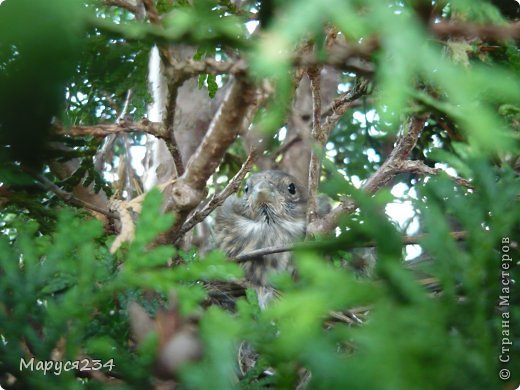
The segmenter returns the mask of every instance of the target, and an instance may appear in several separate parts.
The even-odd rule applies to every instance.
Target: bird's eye
[[[296,192],[296,188],[294,183],[290,183],[288,187],[288,189],[289,193],[294,195]]]
[[[247,184],[246,184],[244,188],[244,192],[247,194],[249,188]]]

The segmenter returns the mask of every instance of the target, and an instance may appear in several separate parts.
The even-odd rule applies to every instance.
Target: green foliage
[[[216,2],[209,0],[198,0],[193,2],[193,7],[178,7],[174,9],[166,15],[163,23],[165,27],[165,32],[171,39],[177,39],[181,37],[188,40],[192,39],[196,42],[219,40],[229,41],[239,45],[244,34],[244,28],[237,17],[226,12],[227,10],[222,7],[216,7]]]
[[[133,91],[127,112],[130,117],[140,118],[146,113],[146,106],[151,100],[147,87],[147,67],[151,45],[144,42],[130,42],[102,34],[95,28],[88,32],[84,49],[74,77],[70,79],[67,89],[69,95],[67,111],[63,121],[67,124],[75,125],[92,123],[92,117],[96,118],[100,121],[114,120],[120,113],[123,107],[128,91]],[[130,15],[126,14],[118,17],[123,21],[131,19]]]
[[[100,224],[63,211],[60,215],[56,231],[49,235],[36,234],[38,225],[23,217],[15,217],[11,230],[4,228],[0,243],[2,277],[0,284],[1,361],[3,371],[17,372],[23,351],[21,339],[38,359],[47,360],[62,338],[66,340],[64,359],[73,360],[84,351],[105,362],[113,358],[116,372],[131,386],[146,386],[157,344],[135,350],[127,346],[128,330],[126,302],[137,300],[154,312],[164,299],[152,303],[139,292],[150,288],[164,296],[173,290],[177,291],[185,313],[201,312],[200,329],[205,353],[201,362],[188,365],[181,371],[180,380],[189,388],[231,388],[236,371],[236,347],[244,340],[262,355],[258,369],[272,367],[277,374],[268,381],[281,388],[291,388],[298,382],[298,372],[303,366],[312,372],[310,387],[415,389],[420,384],[429,388],[497,388],[497,355],[501,337],[501,320],[495,309],[500,292],[499,278],[501,240],[519,226],[520,212],[509,207],[520,189],[520,184],[510,171],[497,178],[497,171],[480,158],[469,158],[466,162],[478,191],[468,192],[454,185],[448,177],[431,180],[422,187],[419,203],[429,230],[422,244],[437,261],[428,271],[439,280],[443,295],[434,299],[399,262],[401,249],[397,232],[380,212],[381,199],[366,197],[334,174],[330,180],[359,202],[363,223],[346,221],[350,230],[327,246],[320,246],[320,253],[332,254],[353,236],[376,240],[378,254],[377,281],[359,280],[349,271],[330,263],[308,249],[295,254],[299,281],[281,275],[272,281],[284,290],[284,298],[273,302],[264,312],[257,309],[254,294],[239,300],[234,315],[216,307],[200,312],[200,303],[206,297],[196,280],[236,278],[241,273],[216,252],[203,259],[184,253],[184,263],[174,268],[167,268],[167,261],[175,254],[172,246],[148,247],[154,238],[172,224],[171,217],[159,214],[160,195],[153,191],[147,196],[136,229],[136,239],[114,256],[108,252]],[[324,329],[323,320],[330,311],[366,305],[373,307],[370,321],[362,327],[350,327],[340,324]],[[55,376],[26,371],[19,379],[25,384],[73,386],[78,384],[71,372]],[[450,236],[450,218],[455,218],[469,234],[465,245],[457,245]],[[512,322],[520,319],[517,307],[511,306]],[[238,382],[247,388],[248,382]]]
[[[131,341],[128,303],[137,301],[152,317],[176,302],[180,322],[193,320],[203,346],[203,358],[183,365],[174,375],[181,388],[295,388],[309,372],[307,388],[402,389],[499,389],[505,385],[498,377],[500,348],[505,336],[514,343],[510,351],[511,388],[520,380],[518,323],[520,318],[517,262],[507,269],[510,284],[509,306],[501,307],[504,242],[520,236],[519,181],[517,172],[520,87],[520,56],[514,42],[499,43],[484,54],[474,42],[438,43],[417,15],[421,1],[304,0],[247,2],[239,10],[231,1],[155,1],[163,24],[152,25],[124,10],[96,2],[52,1],[5,0],[0,9],[0,204],[4,205],[4,184],[8,205],[0,211],[0,384],[5,387],[11,374],[18,388],[100,388],[100,382],[90,377],[79,379],[77,370],[53,374],[20,369],[20,357],[48,361],[57,355],[66,362],[87,355],[106,363],[113,359],[115,377],[122,378],[118,388],[148,388],[156,385],[156,358],[163,344],[159,327],[138,346]],[[232,58],[237,52],[248,61],[254,79],[267,79],[276,88],[266,107],[259,111],[254,125],[278,137],[266,140],[270,149],[280,145],[280,132],[294,96],[294,51],[304,42],[316,43],[318,59],[325,60],[324,28],[333,23],[350,44],[364,43],[367,37],[378,37],[378,48],[368,54],[375,67],[371,92],[357,109],[348,111],[333,131],[323,157],[325,166],[322,190],[337,202],[347,195],[359,208],[341,221],[336,237],[318,238],[295,251],[296,279],[285,273],[271,278],[283,295],[261,311],[254,290],[249,290],[228,310],[212,304],[209,282],[235,281],[243,276],[241,269],[216,250],[202,254],[195,248],[181,250],[171,245],[154,245],[158,236],[172,226],[173,217],[161,213],[161,194],[151,190],[136,221],[135,238],[113,254],[108,249],[115,238],[84,213],[74,213],[36,183],[38,173],[68,191],[81,184],[110,192],[93,159],[101,144],[92,138],[50,137],[51,122],[60,117],[65,126],[115,121],[131,89],[127,116],[142,119],[149,101],[146,78],[149,50],[155,43],[190,44],[199,46],[195,61],[207,57]],[[431,165],[442,163],[473,184],[471,190],[457,185],[447,174],[421,181],[415,173],[396,179],[413,186],[417,196],[411,198],[424,234],[420,243],[429,261],[411,271],[404,260],[402,230],[388,220],[383,208],[394,199],[388,190],[370,198],[355,186],[375,171],[387,157],[405,117],[427,111],[431,114],[412,157]],[[518,10],[502,14],[489,2],[464,0],[447,2],[442,11],[472,22],[501,24]],[[366,241],[375,244],[376,265],[373,278],[363,278],[348,268],[355,258],[353,248]],[[215,177],[232,177],[247,155],[239,140],[228,151]],[[44,164],[75,159],[80,162],[76,171],[64,182],[52,175]],[[260,355],[255,367],[242,375],[237,364],[237,350],[242,344]],[[365,323],[334,320],[332,313],[359,307],[369,310]],[[203,73],[198,80],[212,98],[218,90],[217,76]],[[244,26],[260,12],[261,33],[249,34]],[[346,71],[340,88],[349,89],[359,77]],[[437,281],[433,292],[419,281],[418,274]],[[450,233],[454,229],[466,231],[464,242],[457,242]],[[64,143],[69,150],[50,149],[49,141]],[[518,261],[518,248],[510,247],[510,256]],[[116,145],[115,156],[126,151],[126,146]],[[129,142],[142,144],[141,136],[132,136]],[[507,330],[504,334],[504,312],[508,312]]]
[[[44,159],[50,130],[50,123],[53,116],[58,114],[62,108],[65,85],[74,71],[74,67],[83,44],[83,32],[86,26],[82,17],[82,4],[76,0],[65,2],[54,0],[44,3],[35,3],[25,0],[16,1],[8,0],[0,8],[0,33],[2,40],[0,47],[0,165],[12,160],[20,161],[32,167],[39,167]]]
[[[198,78],[198,86],[200,90],[207,84],[208,94],[210,98],[214,98],[218,89],[217,79],[215,74],[201,74]],[[210,55],[214,55],[217,53],[213,50],[205,49],[201,47],[197,51],[194,56],[194,60],[200,60]]]
[[[149,368],[156,349],[150,349],[143,356],[128,348],[128,322],[126,305],[131,300],[141,302],[148,309],[154,312],[164,299],[150,301],[143,294],[144,289],[153,289],[164,296],[174,288],[179,294],[182,312],[188,314],[198,310],[205,296],[197,282],[214,278],[222,280],[238,277],[240,273],[236,266],[215,253],[207,256],[203,261],[191,261],[172,270],[165,265],[175,252],[173,246],[159,246],[149,250],[150,243],[173,222],[171,217],[160,214],[161,195],[153,190],[146,198],[136,229],[135,239],[128,248],[115,255],[109,253],[101,225],[96,221],[87,221],[67,210],[61,212],[54,233],[47,235],[38,234],[38,224],[23,216],[12,216],[9,228],[3,227],[0,239],[0,268],[2,275],[0,282],[0,332],[2,339],[0,346],[0,371],[19,375],[20,358],[30,359],[23,349],[28,348],[36,359],[42,361],[51,359],[51,351],[61,350],[64,360],[74,361],[86,353],[105,362],[113,359],[115,371],[130,379],[130,383],[136,386],[149,383]],[[20,377],[19,386],[78,386],[73,370],[56,376],[26,369]]]

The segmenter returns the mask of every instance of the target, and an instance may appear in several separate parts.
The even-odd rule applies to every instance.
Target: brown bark
[[[177,180],[173,182],[171,191],[172,197],[172,206],[176,216],[175,224],[169,232],[159,239],[159,242],[173,242],[177,240],[177,236],[189,213],[200,204],[207,192],[206,183],[210,176],[214,173],[227,149],[234,141],[243,128],[248,126],[252,116],[249,111],[255,110],[255,105],[256,90],[251,84],[244,80],[238,79],[233,82],[221,106],[213,119],[207,132],[199,146],[188,162],[185,173]]]

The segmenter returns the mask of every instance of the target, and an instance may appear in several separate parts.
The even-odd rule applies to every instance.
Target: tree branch
[[[153,135],[158,138],[164,140],[168,139],[168,134],[164,125],[156,122],[151,122],[147,119],[143,119],[139,122],[131,122],[123,120],[115,124],[104,124],[88,126],[75,126],[68,128],[66,128],[60,125],[54,127],[55,133],[60,135],[83,136],[105,137],[112,134],[124,133],[141,132]]]
[[[314,146],[311,150],[311,155],[309,165],[308,188],[307,216],[306,217],[308,224],[314,221],[317,217],[317,204],[316,200],[321,172],[321,153],[326,143],[328,138],[321,128],[321,67],[312,67],[307,71],[310,82],[312,101],[312,129],[311,134],[314,142]],[[319,151],[314,149],[319,147]]]
[[[430,175],[435,176],[445,171],[439,168],[434,168],[427,166],[424,162],[416,160],[410,160],[406,161],[403,161],[398,168],[399,173],[410,172],[425,175]],[[465,179],[459,177],[451,176],[449,177],[457,184],[470,189],[475,189],[471,182]]]
[[[141,0],[149,20],[152,24],[160,28],[162,28],[161,20],[158,12],[153,0]],[[176,62],[170,52],[168,45],[162,43],[158,43],[157,45],[162,62],[166,66],[171,66]]]
[[[334,42],[329,43],[332,48],[328,49],[325,57],[319,56],[313,51],[308,51],[302,52],[300,56],[295,56],[292,61],[294,66],[307,68],[312,66],[321,65],[329,65],[341,70],[354,72],[358,74],[368,75],[372,75],[375,70],[372,64],[368,63],[361,66],[358,64],[352,64],[351,59],[360,59],[369,61],[373,52],[377,50],[380,46],[380,41],[376,38],[368,38],[363,43],[357,44],[348,43],[343,39],[338,39]]]
[[[348,60],[355,58],[364,58],[368,59],[373,51],[379,47],[379,42],[375,39],[368,39],[364,44],[350,45],[343,43],[329,50],[325,58],[319,57],[305,45],[297,53],[291,60],[294,67],[304,69],[329,65],[336,67],[343,70],[348,70],[364,74],[371,74],[375,71],[370,67],[363,68],[347,64]],[[179,61],[168,67],[167,72],[184,77],[188,78],[204,74],[228,74],[238,76],[243,76],[249,73],[249,64],[242,58],[236,60],[224,61],[218,61],[213,58],[208,58],[198,61],[191,59],[184,61]],[[300,76],[305,73],[301,71]]]
[[[176,241],[177,235],[191,210],[198,206],[206,193],[206,183],[210,176],[214,173],[227,149],[234,141],[243,128],[248,126],[252,117],[251,111],[256,111],[257,107],[255,89],[250,83],[242,79],[237,79],[231,85],[223,102],[211,123],[209,128],[200,145],[190,159],[184,173],[172,186],[173,209],[176,214],[176,221],[174,226],[162,237],[158,241],[159,243]]]
[[[294,144],[300,141],[302,141],[302,138],[298,135],[296,135],[282,145],[276,150],[272,153],[272,155],[271,159],[275,161],[276,161],[277,157],[281,155],[283,160],[283,157],[286,151],[290,149]]]
[[[256,154],[255,150],[252,150],[240,169],[223,190],[219,193],[214,195],[201,210],[196,211],[184,224],[180,230],[177,240],[199,223],[203,221],[212,211],[223,203],[225,199],[237,191],[241,184],[245,176],[250,170],[253,164]]]
[[[369,194],[374,194],[377,190],[390,182],[397,173],[399,173],[404,161],[406,160],[416,144],[419,136],[423,128],[428,115],[424,114],[419,116],[415,116],[411,118],[406,132],[402,134],[398,139],[395,147],[390,154],[390,155],[380,168],[369,178],[362,188]]]
[[[301,243],[274,247],[268,247],[255,250],[236,256],[233,260],[239,263],[261,258],[263,256],[271,254],[286,252],[303,249],[318,249],[323,247],[323,243],[319,243],[310,241]],[[419,245],[421,241],[427,237],[427,234],[419,234],[421,235],[407,236],[403,236],[401,239],[402,245]],[[346,243],[343,247],[343,249],[365,248],[376,247],[377,245],[375,241],[367,241],[369,242],[350,244]],[[456,241],[462,241],[466,239],[468,235],[466,231],[457,231],[450,233],[451,238]]]
[[[94,160],[96,170],[101,171],[103,170],[107,155],[111,157],[113,150],[113,145],[117,138],[117,133],[110,135],[104,139],[101,147],[96,153]],[[124,120],[124,119],[127,114],[128,109],[133,93],[131,89],[128,89],[125,100],[121,109],[115,105],[113,107],[116,112],[120,112],[118,113],[115,123],[119,123]],[[110,96],[109,97],[107,93],[107,99],[112,100]]]
[[[174,128],[177,98],[179,89],[190,76],[184,72],[176,71],[168,71],[173,68],[177,63],[170,50],[169,46],[163,43],[157,43],[160,57],[165,69],[164,73],[168,80],[168,93],[166,109],[166,113],[164,117],[164,126],[168,134],[168,138],[163,138],[174,162],[177,176],[183,175],[184,171],[184,166],[175,134]],[[152,0],[141,0],[145,9],[147,16],[151,23],[157,26],[162,27],[161,19],[158,12],[157,8]]]
[[[174,128],[176,105],[179,87],[184,83],[184,79],[180,80],[172,75],[168,75],[171,81],[168,84],[168,95],[166,113],[164,120],[164,126],[169,136],[167,140],[165,140],[166,145],[172,156],[175,165],[177,176],[182,176],[184,172],[184,166],[178,145],[175,134]]]
[[[115,219],[119,218],[117,215],[111,212],[106,209],[101,208],[77,198],[72,194],[65,191],[41,174],[36,174],[35,177],[38,181],[38,185],[45,190],[49,191],[53,193],[65,202],[70,204],[76,207],[85,208],[94,211],[103,215],[109,218]]]
[[[203,74],[228,74],[238,76],[243,76],[248,72],[249,68],[246,62],[242,59],[231,61],[218,61],[213,58],[206,58],[206,59],[198,61],[191,59],[173,64],[167,70],[167,75],[173,74],[178,75],[180,74],[184,77],[189,78]]]
[[[323,126],[321,124],[321,111],[320,80],[321,68],[313,67],[308,72],[310,80],[313,103],[313,122],[312,137],[314,142],[314,146],[311,152],[309,167],[308,185],[307,222],[308,226],[315,222],[318,216],[317,211],[317,195],[321,172],[321,156],[333,128],[350,105],[350,103],[356,100],[367,91],[368,81],[364,80],[356,84],[350,91],[336,99],[331,105],[332,114],[327,117]],[[313,234],[311,230],[307,230],[307,235]]]
[[[134,2],[122,0],[104,0],[105,1],[103,3],[107,6],[113,6],[125,9],[135,15],[139,14],[140,12],[139,8]]]
[[[235,139],[244,125],[243,120],[247,115],[248,108],[255,105],[255,89],[245,80],[237,79],[230,88],[224,101],[217,113],[199,147],[189,161],[186,171],[181,180],[192,187],[198,189],[204,189],[207,181],[218,166],[222,157],[231,143],[233,143]]]
[[[370,55],[379,45],[376,40],[369,40],[368,44],[360,45],[344,45],[339,48],[331,49],[325,59],[316,57],[316,54],[310,51],[302,50],[292,58],[292,65],[297,68],[305,68],[320,67],[326,65],[330,65],[342,70],[371,75],[375,71],[370,67],[361,68],[361,67],[347,64],[348,60],[361,57],[367,59]],[[188,78],[204,74],[229,74],[237,76],[243,76],[249,73],[249,65],[244,59],[240,59],[227,61],[218,61],[213,58],[208,58],[198,61],[191,59],[177,62],[168,67],[167,74],[173,74]],[[303,71],[300,75],[304,75]]]
[[[364,79],[358,82],[348,91],[341,95],[332,102],[330,106],[326,111],[328,115],[323,122],[322,129],[328,138],[333,129],[346,111],[361,97],[367,93],[368,89],[369,81]]]
[[[440,38],[458,37],[473,38],[477,37],[486,40],[505,40],[509,39],[518,40],[520,39],[520,22],[516,22],[504,25],[479,25],[471,23],[459,22],[442,22],[429,25],[430,31],[435,35]]]
[[[411,117],[408,127],[408,131],[399,138],[395,147],[388,158],[383,164],[365,183],[362,188],[365,192],[371,195],[375,193],[376,191],[390,182],[396,174],[398,174],[403,162],[407,157],[416,144],[417,140],[427,118],[427,114]],[[312,236],[318,234],[326,234],[333,230],[336,226],[341,215],[352,212],[356,208],[356,204],[351,200],[344,201],[323,218],[315,221],[307,226],[307,234]]]

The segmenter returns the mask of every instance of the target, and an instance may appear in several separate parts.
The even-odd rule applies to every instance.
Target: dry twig
[[[124,242],[129,242],[133,240],[135,235],[135,224],[131,212],[132,211],[138,214],[141,212],[142,200],[140,196],[129,201],[111,200],[110,203],[110,208],[118,212],[120,217],[121,227],[120,231],[116,238],[111,245],[110,252],[114,254]]]
[[[254,150],[252,150],[240,169],[223,190],[219,193],[214,195],[203,208],[195,212],[183,225],[179,233],[179,238],[194,227],[197,224],[203,221],[212,211],[223,203],[225,199],[237,191],[241,184],[245,176],[250,170],[253,164],[256,155]]]

